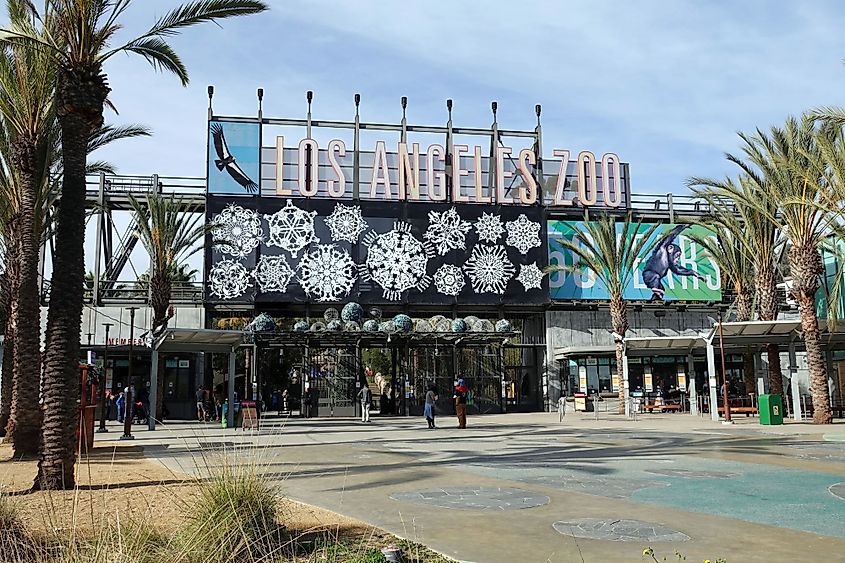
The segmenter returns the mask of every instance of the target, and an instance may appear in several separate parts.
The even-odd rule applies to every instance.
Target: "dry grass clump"
[[[42,548],[26,528],[19,515],[17,506],[8,496],[0,492],[0,561],[11,563],[37,561]]]

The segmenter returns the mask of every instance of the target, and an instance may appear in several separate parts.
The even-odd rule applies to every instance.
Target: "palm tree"
[[[182,61],[166,40],[186,27],[236,16],[260,13],[268,7],[260,0],[197,0],[175,8],[163,16],[144,34],[116,47],[111,47],[121,26],[120,22],[133,0],[46,0],[43,10],[35,15],[50,32],[43,35],[11,22],[8,28],[0,31],[0,42],[36,46],[50,55],[58,71],[58,81],[56,107],[61,130],[63,170],[62,195],[56,217],[56,259],[53,266],[42,389],[45,414],[43,423],[41,456],[34,488],[61,489],[74,487],[76,402],[79,394],[78,375],[78,360],[80,353],[80,320],[83,307],[85,211],[85,179],[88,139],[103,123],[103,112],[110,89],[103,68],[104,63],[119,53],[139,54],[156,69],[174,73],[184,85],[188,83],[188,72]]]
[[[625,390],[626,384],[623,379],[624,338],[629,329],[627,313],[627,304],[624,298],[624,291],[633,279],[638,259],[642,258],[654,244],[652,235],[659,225],[643,226],[641,220],[634,223],[630,214],[620,223],[611,215],[604,215],[596,221],[583,223],[583,232],[578,233],[570,240],[557,238],[554,242],[577,258],[578,264],[551,266],[547,271],[572,271],[576,269],[584,269],[592,271],[600,282],[607,288],[612,329],[614,333],[617,377],[619,384],[619,412],[625,412]]]
[[[715,231],[715,238],[694,236],[692,237],[718,265],[722,282],[730,285],[734,295],[735,321],[742,322],[752,320],[754,305],[754,285],[755,273],[753,257],[747,250],[747,242],[741,238],[748,234],[742,227],[735,215],[723,207],[706,221]],[[743,368],[746,393],[751,394],[756,392],[754,353],[747,350],[743,355]]]
[[[740,132],[740,137],[743,141],[743,151],[747,160],[728,154],[727,159],[741,168],[741,174],[736,182],[730,179],[720,180],[705,178],[691,178],[688,182],[694,193],[708,201],[715,212],[716,218],[725,218],[732,214],[738,219],[724,225],[734,232],[735,239],[743,245],[744,252],[753,260],[755,275],[755,293],[759,318],[764,321],[774,321],[778,317],[780,305],[777,291],[778,271],[783,245],[782,235],[778,223],[773,219],[777,214],[777,202],[770,194],[769,183],[777,180],[778,170],[770,165],[758,167],[756,162],[766,162],[765,156],[751,136]],[[770,393],[784,396],[783,383],[779,345],[767,342],[766,347]]]
[[[791,294],[798,304],[809,371],[815,423],[832,423],[832,417],[828,388],[826,363],[822,351],[816,306],[816,295],[824,269],[819,249],[836,225],[837,214],[833,212],[830,202],[829,165],[819,147],[823,143],[841,143],[841,130],[833,124],[823,123],[817,126],[811,117],[789,118],[783,128],[773,127],[768,135],[759,130],[750,140],[758,150],[750,161],[766,175],[770,196],[777,204],[777,210],[774,214],[758,201],[745,202],[755,206],[780,228],[789,243],[787,253],[791,278]]]
[[[199,243],[210,229],[204,223],[204,218],[197,208],[186,205],[183,198],[174,195],[166,196],[156,193],[150,193],[143,201],[130,195],[130,204],[133,209],[137,226],[137,236],[150,257],[150,268],[146,282],[150,293],[150,305],[153,310],[152,335],[157,336],[165,330],[172,315],[170,303],[173,286],[186,276],[184,261],[203,247]],[[164,378],[159,378],[157,390],[157,408],[156,419],[161,419],[163,403]]]
[[[43,225],[44,195],[43,185],[49,183],[50,167],[50,150],[55,138],[53,97],[55,81],[54,67],[44,51],[23,45],[6,45],[0,54],[0,115],[2,115],[7,172],[5,182],[0,182],[4,196],[8,203],[14,228],[14,238],[6,239],[16,263],[16,276],[11,290],[14,302],[11,309],[14,332],[14,349],[12,402],[5,438],[13,444],[15,455],[33,457],[38,453],[41,416],[39,405],[39,391],[41,370],[40,335],[40,300],[38,278],[39,252]],[[22,0],[11,0],[8,5],[11,24],[37,35],[30,12]]]

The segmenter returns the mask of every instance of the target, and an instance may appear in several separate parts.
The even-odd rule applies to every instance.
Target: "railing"
[[[100,280],[100,300],[105,303],[147,303],[149,299],[149,289],[145,283],[136,281]],[[171,294],[171,302],[175,304],[202,304],[204,296],[203,282],[187,282],[172,285]],[[93,302],[94,293],[92,284],[88,281],[84,289],[84,300],[89,303]],[[42,293],[42,303],[49,303],[50,291],[50,282],[45,281]]]

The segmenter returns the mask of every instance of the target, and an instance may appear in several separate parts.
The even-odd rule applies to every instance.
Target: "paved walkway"
[[[688,415],[644,415],[637,422],[603,414],[598,422],[592,416],[568,414],[562,423],[556,414],[534,413],[473,417],[465,432],[452,428],[452,418],[439,418],[442,429],[426,430],[424,419],[374,419],[368,426],[349,419],[271,420],[258,435],[203,425],[174,424],[156,432],[137,431],[136,445],[144,445],[145,453],[177,471],[198,472],[205,462],[199,453],[215,447],[249,445],[238,453],[258,459],[267,472],[280,481],[287,496],[353,517],[424,544],[464,562],[639,561],[643,548],[650,546],[672,561],[676,549],[691,561],[724,557],[729,561],[845,561],[845,424],[822,428],[806,424],[761,428],[754,419],[742,419],[730,427]]]

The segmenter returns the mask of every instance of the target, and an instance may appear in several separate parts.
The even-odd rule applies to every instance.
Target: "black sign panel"
[[[306,303],[310,302],[379,304],[404,303],[431,305],[469,304],[482,305],[511,304],[541,305],[549,301],[548,279],[542,273],[548,261],[546,226],[543,207],[411,202],[366,201],[265,197],[208,196],[207,217],[215,226],[206,246],[206,295],[209,302],[240,304]]]

